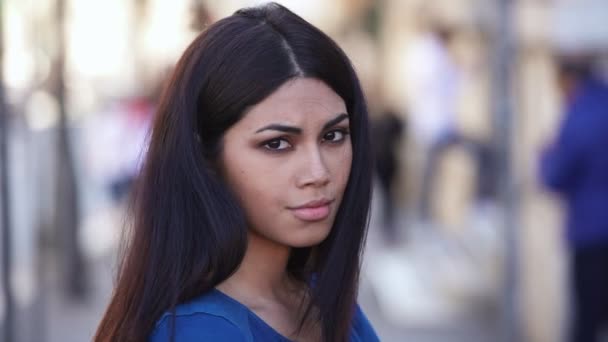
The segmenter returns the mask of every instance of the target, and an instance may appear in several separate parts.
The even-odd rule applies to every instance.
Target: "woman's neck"
[[[250,304],[261,303],[271,301],[285,301],[290,294],[297,290],[289,279],[286,269],[291,250],[291,248],[284,245],[278,244],[254,233],[250,232],[248,238],[248,246],[244,257],[237,271],[226,280],[217,286],[218,289],[239,300]]]
[[[308,320],[300,331],[299,327],[302,317],[301,309],[307,302],[307,291],[304,285],[290,279],[286,271],[291,249],[285,245],[281,245],[250,232],[248,242],[248,248],[241,264],[235,273],[216,287],[218,289],[246,306],[281,335],[286,336],[293,340],[312,341],[320,340],[321,330],[315,320]]]

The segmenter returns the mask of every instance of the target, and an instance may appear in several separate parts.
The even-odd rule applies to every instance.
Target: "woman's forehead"
[[[296,124],[314,120],[325,121],[333,118],[338,115],[346,112],[346,107],[344,102],[341,97],[337,94],[323,82],[316,79],[308,78],[297,78],[284,84],[264,100],[251,108],[242,120],[253,125],[263,123],[270,121]]]

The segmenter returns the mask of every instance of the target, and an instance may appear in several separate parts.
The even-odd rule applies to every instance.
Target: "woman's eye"
[[[290,148],[291,146],[287,140],[280,138],[278,139],[274,139],[267,142],[263,144],[264,147],[269,150],[276,151],[284,150]]]
[[[323,138],[326,141],[333,142],[335,143],[343,141],[347,133],[345,131],[341,130],[334,130],[325,134]]]

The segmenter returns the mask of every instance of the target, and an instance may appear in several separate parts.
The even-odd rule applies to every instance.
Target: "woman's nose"
[[[312,186],[317,187],[324,186],[328,184],[330,180],[330,173],[327,166],[321,151],[318,148],[306,153],[306,155],[303,160],[301,170],[297,182],[297,186],[300,187]]]

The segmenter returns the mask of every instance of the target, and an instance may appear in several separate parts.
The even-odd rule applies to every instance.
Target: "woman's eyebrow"
[[[287,133],[300,134],[302,133],[302,129],[297,127],[280,124],[270,124],[259,129],[255,132],[256,134],[267,130],[273,130]],[[348,118],[348,115],[345,113],[341,113],[335,118],[331,120],[324,124],[323,131],[335,125]]]
[[[323,126],[323,130],[327,130],[327,129],[336,125],[342,121],[346,119],[348,119],[348,114],[344,113],[341,113],[335,118],[329,121]]]
[[[283,132],[288,133],[301,134],[303,129],[296,127],[279,124],[271,124],[269,125],[261,128],[256,131],[255,133],[259,133],[268,130],[274,130]]]

